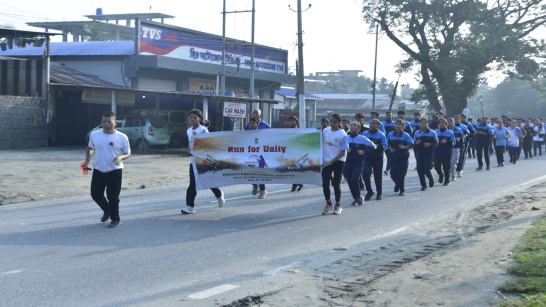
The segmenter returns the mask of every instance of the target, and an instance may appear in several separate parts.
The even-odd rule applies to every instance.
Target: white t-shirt
[[[338,155],[341,150],[346,150],[349,148],[347,135],[343,129],[339,129],[335,131],[331,131],[331,127],[328,127],[323,130],[322,134],[323,146],[323,163],[327,163],[333,159]],[[345,155],[338,160],[342,161],[346,161],[347,154],[345,151]]]
[[[540,126],[534,126],[535,134],[533,137],[533,141],[543,141],[544,139],[540,135],[544,133],[544,126],[542,125],[538,125]]]
[[[193,127],[191,127],[187,130],[187,134],[188,138],[189,146],[190,153],[193,153],[194,143],[194,136],[193,131],[197,132],[197,134],[206,133],[208,133],[209,132],[207,128],[203,126],[199,125],[196,129],[193,129]],[[193,163],[195,162],[195,159],[192,155],[190,158],[190,162]]]
[[[123,154],[128,154],[131,152],[128,138],[125,134],[116,130],[111,134],[105,134],[102,129],[93,132],[90,134],[88,146],[90,148],[94,148],[94,153],[93,168],[98,170],[101,172],[109,172],[113,170],[124,168],[123,161],[118,165],[116,165],[114,160],[119,156]]]

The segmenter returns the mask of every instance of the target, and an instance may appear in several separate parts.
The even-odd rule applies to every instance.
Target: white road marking
[[[24,270],[14,270],[12,271],[11,271],[0,273],[0,275],[16,274],[21,272]]]
[[[258,195],[248,195],[244,196],[229,198],[225,198],[226,202],[230,200],[233,200],[247,198],[257,198]],[[291,189],[285,189],[287,190],[282,190],[270,192],[268,190],[268,195],[282,192],[291,191]],[[208,202],[210,203],[216,203],[219,201],[215,200],[213,201]]]
[[[404,227],[402,228],[401,228],[385,233],[381,235],[375,236],[374,239],[377,238],[384,237],[392,235],[405,231],[408,227]]]
[[[268,271],[267,271],[262,274],[267,275],[275,275],[283,271],[291,269],[299,264],[298,262],[294,263],[293,263],[286,266],[281,267]]]
[[[514,187],[517,187],[515,188],[523,186],[535,181],[541,181],[545,179],[546,177],[546,176],[541,176],[543,177],[536,178],[532,180],[526,182],[518,185]]]
[[[229,284],[226,284],[219,286],[203,291],[192,294],[188,296],[189,298],[198,299],[204,299],[209,297],[215,295],[229,291],[238,288],[239,286]]]

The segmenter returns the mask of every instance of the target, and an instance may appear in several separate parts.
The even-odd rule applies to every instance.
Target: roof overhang
[[[176,98],[195,99],[199,100],[206,98],[210,100],[227,101],[245,103],[257,103],[278,104],[280,101],[269,99],[251,98],[204,94],[181,92],[170,92],[154,91],[133,89],[121,87],[113,87],[93,86],[73,84],[51,83],[49,86],[60,89],[75,89],[79,90],[90,89],[94,89],[118,91],[133,93],[136,95],[147,96],[172,97]]]

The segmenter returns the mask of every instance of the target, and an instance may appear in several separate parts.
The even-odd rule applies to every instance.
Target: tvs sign
[[[246,104],[240,103],[226,102],[225,101],[224,106],[223,116],[227,117],[244,118],[246,117]]]

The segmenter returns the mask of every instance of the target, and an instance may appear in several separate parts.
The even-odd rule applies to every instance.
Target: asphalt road
[[[442,234],[446,221],[456,221],[470,209],[492,197],[514,193],[545,179],[546,159],[541,156],[487,171],[476,172],[476,159],[468,160],[464,177],[445,187],[438,184],[433,188],[421,193],[412,157],[407,179],[407,196],[401,197],[394,193],[392,180],[384,175],[384,199],[380,201],[371,200],[361,207],[350,207],[351,199],[348,187],[344,183],[342,202],[344,210],[341,216],[321,215],[324,204],[321,187],[306,185],[301,192],[291,193],[289,185],[267,185],[269,193],[264,201],[250,195],[251,185],[223,187],[228,203],[220,210],[210,190],[198,191],[196,214],[182,216],[179,211],[184,205],[185,188],[160,188],[121,193],[122,227],[107,229],[107,223],[100,223],[101,211],[89,197],[5,206],[0,206],[0,306],[216,306],[230,303],[246,296],[282,289],[300,276],[296,273],[316,271],[363,250],[379,250],[386,246],[394,246],[403,240],[416,241]]]

